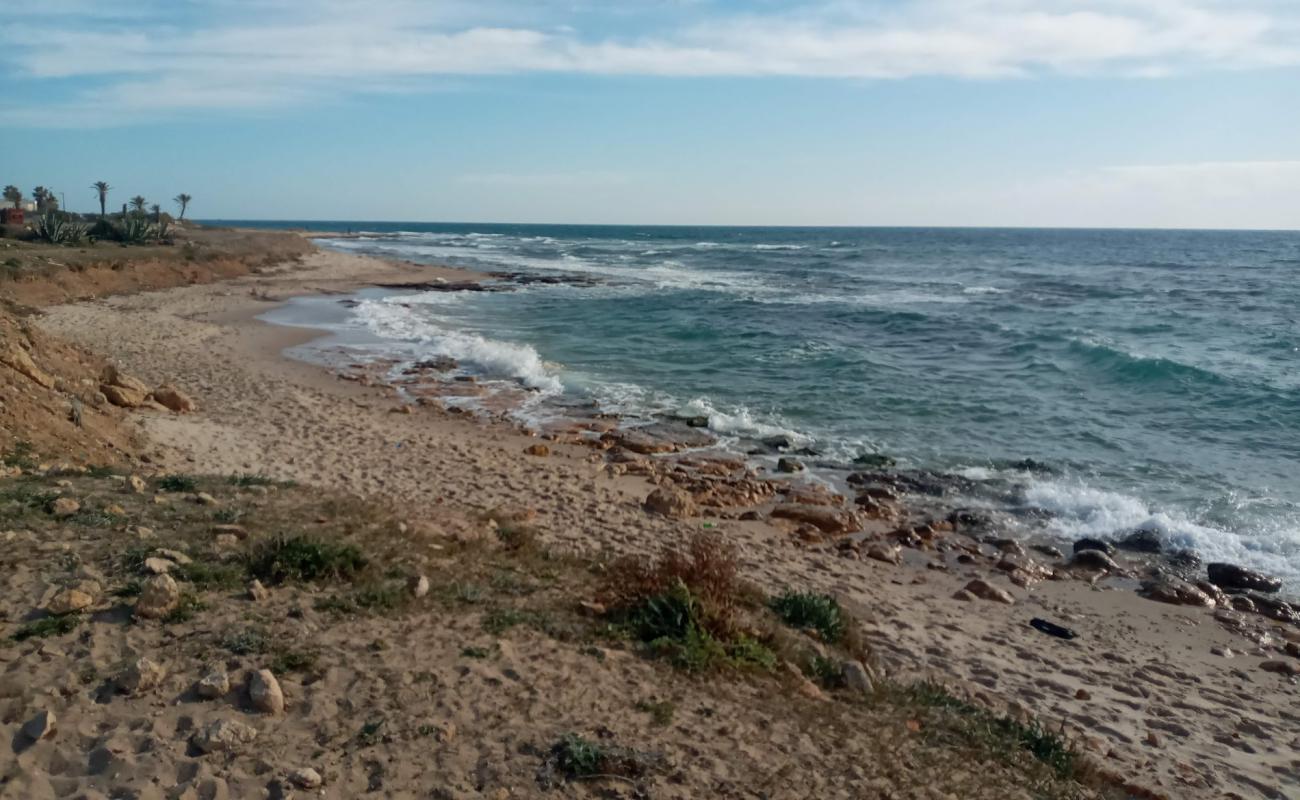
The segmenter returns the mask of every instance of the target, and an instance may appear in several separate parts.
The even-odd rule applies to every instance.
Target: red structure
[[[10,208],[0,209],[0,224],[15,225],[20,225],[24,224],[24,213],[22,209]]]

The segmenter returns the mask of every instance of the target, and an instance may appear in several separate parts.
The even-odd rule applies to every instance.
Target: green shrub
[[[196,479],[192,476],[181,474],[173,474],[159,477],[156,482],[158,489],[162,491],[179,493],[196,491],[198,487]]]
[[[277,538],[264,542],[249,555],[247,569],[250,575],[265,582],[280,583],[291,581],[305,582],[326,579],[352,579],[366,566],[367,561],[359,548],[353,544],[327,542],[303,536]]]
[[[66,245],[79,243],[87,236],[87,227],[74,222],[65,214],[58,212],[47,212],[38,218],[33,228],[34,233],[38,239],[47,243],[57,245]]]
[[[44,638],[52,636],[64,635],[73,631],[83,621],[80,614],[69,614],[57,616],[48,616],[23,625],[12,636],[13,640],[20,642],[35,638]]]
[[[846,633],[845,615],[837,601],[830,596],[812,593],[803,593],[789,591],[771,600],[769,604],[772,609],[786,624],[799,629],[809,629],[817,632],[824,642],[833,643],[840,641]]]

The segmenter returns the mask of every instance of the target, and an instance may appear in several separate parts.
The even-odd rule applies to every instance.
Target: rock
[[[778,460],[777,467],[777,471],[783,473],[795,473],[803,471],[805,469],[802,463],[795,459],[787,457],[783,457]]]
[[[106,384],[100,386],[101,393],[105,396],[108,402],[115,406],[131,409],[143,406],[148,398],[147,390],[143,391]]]
[[[1292,677],[1300,676],[1300,662],[1284,660],[1271,660],[1260,663],[1260,669],[1270,672]]]
[[[1216,562],[1207,565],[1207,572],[1210,581],[1224,589],[1256,591],[1268,593],[1277,593],[1281,587],[1281,580],[1250,569],[1227,563]]]
[[[69,517],[77,513],[81,508],[79,503],[75,499],[64,497],[57,497],[49,504],[49,513],[56,517],[61,518]]]
[[[250,702],[255,709],[261,712],[274,715],[283,713],[285,706],[285,700],[278,681],[270,670],[264,669],[252,673],[249,678],[248,687]]]
[[[1138,529],[1129,534],[1118,543],[1119,548],[1135,552],[1152,553],[1160,553],[1163,549],[1163,543],[1157,531],[1149,529]]]
[[[1076,541],[1073,546],[1073,550],[1076,554],[1085,550],[1089,550],[1100,551],[1108,555],[1114,554],[1116,548],[1111,544],[1103,540],[1089,537],[1085,537]]]
[[[114,679],[114,684],[119,692],[130,695],[139,695],[149,691],[158,686],[166,675],[165,669],[160,665],[145,657],[138,657],[125,665]]]
[[[289,776],[289,781],[298,788],[305,790],[313,790],[319,788],[323,782],[322,776],[314,769],[309,767],[294,770]]]
[[[715,437],[701,429],[678,423],[657,423],[636,428],[613,431],[603,437],[635,453],[648,454],[674,452],[685,449],[711,446],[717,442]]]
[[[841,663],[841,673],[846,686],[851,690],[860,693],[874,693],[874,682],[867,668],[858,660],[847,660]]]
[[[176,568],[176,564],[169,560],[156,557],[152,557],[144,559],[143,566],[146,571],[154,575],[167,574],[172,570]]]
[[[1227,659],[1235,658],[1235,653],[1228,647],[1217,646],[1211,648],[1211,654]]]
[[[794,447],[795,443],[790,436],[783,434],[770,436],[760,440],[765,447],[775,450],[787,450]]]
[[[66,588],[54,595],[45,605],[45,610],[50,614],[58,616],[79,612],[88,608],[94,604],[95,598],[89,593],[77,588]]]
[[[693,498],[684,491],[671,487],[663,486],[654,490],[644,501],[643,508],[648,512],[671,518],[681,518],[693,516],[696,512],[696,506]]]
[[[136,475],[132,475],[127,478],[127,484],[130,490],[136,494],[142,494],[146,491],[147,485],[144,479]]]
[[[1058,559],[1064,558],[1064,555],[1060,549],[1054,546],[1041,544],[1035,544],[1030,547],[1036,551],[1051,558]]]
[[[891,546],[877,542],[870,545],[867,550],[866,555],[872,559],[883,562],[896,565],[900,563],[900,548],[896,546]]]
[[[163,384],[153,390],[151,397],[159,404],[176,413],[189,413],[195,411],[197,407],[193,399],[170,384]]]
[[[194,734],[191,741],[195,748],[204,753],[233,752],[255,740],[258,734],[255,728],[237,721],[223,719],[211,723]]]
[[[1074,695],[1076,700],[1087,701],[1091,700],[1092,696],[1090,692],[1083,688],[1079,688]]]
[[[408,589],[411,595],[416,598],[422,598],[428,595],[431,587],[429,579],[424,575],[419,575],[408,578]]]
[[[10,343],[9,347],[0,357],[0,361],[44,388],[51,389],[55,387],[55,380],[36,365],[26,351],[16,343]]]
[[[1014,597],[1008,592],[982,579],[973,579],[963,589],[978,598],[1010,605],[1015,603]]]
[[[147,579],[143,583],[134,610],[135,616],[150,619],[157,619],[167,615],[178,606],[180,599],[180,590],[175,580],[167,574],[159,574]]]
[[[230,687],[229,676],[223,669],[215,668],[206,673],[195,685],[195,690],[198,695],[206,699],[217,699],[225,696],[229,691]]]
[[[1075,553],[1068,565],[1072,568],[1092,570],[1103,570],[1113,572],[1121,572],[1122,568],[1104,551],[1096,549],[1076,549]]]
[[[248,584],[247,593],[249,599],[258,602],[262,602],[268,599],[270,595],[269,590],[264,587],[259,580],[255,579]]]
[[[1143,596],[1155,601],[1179,605],[1186,605],[1212,607],[1216,605],[1216,601],[1209,595],[1197,587],[1185,581],[1167,575],[1157,579],[1145,582],[1142,586],[1139,593]]]
[[[960,601],[967,602],[972,602],[978,599],[975,595],[965,589],[961,589],[954,593],[952,597]]]
[[[209,493],[203,492],[198,492],[191,498],[198,504],[206,506],[214,506],[219,505],[219,501]]]
[[[851,511],[827,506],[810,505],[802,503],[782,503],[774,508],[771,513],[772,517],[787,519],[812,525],[824,533],[833,534],[849,533],[856,530],[860,527],[857,519]]]
[[[42,710],[22,726],[21,731],[24,736],[33,741],[39,741],[53,736],[56,731],[57,720],[54,713],[49,710]]]
[[[896,463],[895,459],[887,455],[876,453],[865,453],[854,458],[852,463],[856,466],[872,469],[883,469],[894,466]]]
[[[218,524],[212,526],[211,532],[215,536],[230,535],[240,539],[246,539],[248,535],[248,531],[244,526],[236,524]]]
[[[230,534],[218,534],[214,539],[214,547],[218,550],[229,550],[237,548],[240,542],[239,538]]]
[[[536,443],[525,448],[524,453],[531,456],[545,457],[550,455],[550,449],[546,444]]]

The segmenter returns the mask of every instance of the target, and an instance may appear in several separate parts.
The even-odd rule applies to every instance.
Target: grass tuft
[[[197,490],[198,486],[197,480],[192,476],[181,474],[172,474],[159,477],[154,484],[160,491],[178,493],[193,492]]]
[[[781,620],[792,627],[815,631],[823,641],[830,643],[839,642],[844,636],[847,628],[845,614],[836,600],[830,596],[818,594],[789,591],[771,600],[769,605]]]
[[[325,579],[352,579],[366,566],[367,561],[357,545],[327,542],[303,536],[279,537],[263,543],[248,557],[247,569],[250,575],[264,582],[281,583],[292,581],[307,582]]]
[[[39,639],[54,636],[64,635],[73,631],[83,621],[80,614],[69,614],[57,616],[48,616],[23,625],[12,636],[13,640],[20,642],[35,638]]]

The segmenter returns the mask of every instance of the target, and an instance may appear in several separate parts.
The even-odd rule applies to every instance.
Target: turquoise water
[[[1300,588],[1300,233],[905,229],[766,229],[388,224],[354,223],[368,237],[322,243],[342,250],[482,269],[584,275],[596,285],[534,285],[511,293],[367,295],[339,327],[366,333],[367,346],[407,353],[447,353],[501,379],[524,381],[552,399],[584,397],[630,415],[700,414],[739,447],[778,432],[789,432],[828,473],[862,452],[886,453],[905,467],[936,469],[973,479],[969,503],[1001,510],[1015,524],[1042,526],[1064,537],[1117,534],[1140,526],[1158,529],[1172,545],[1266,569]]]

